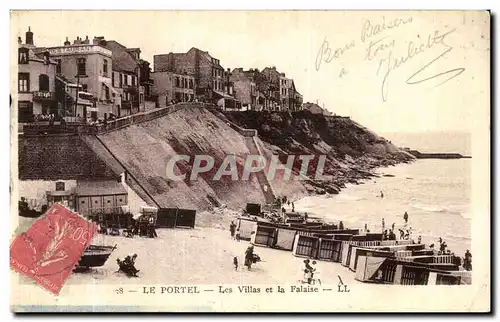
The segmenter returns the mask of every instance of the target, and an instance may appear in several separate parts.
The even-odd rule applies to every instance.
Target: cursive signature
[[[451,51],[453,48],[445,43],[444,41],[447,36],[453,33],[457,29],[453,29],[443,33],[437,29],[433,35],[429,34],[427,39],[427,43],[421,43],[417,45],[414,41],[409,41],[406,54],[398,58],[393,56],[392,49],[386,58],[380,59],[377,74],[378,75],[381,70],[384,70],[384,77],[382,83],[381,90],[382,100],[385,102],[388,96],[389,81],[389,77],[393,70],[398,68],[415,57],[437,45],[441,45],[445,47],[445,50],[421,68],[407,79],[406,84],[418,84],[442,76],[447,76],[438,86],[456,77],[465,71],[465,68],[456,68],[434,74],[434,75],[424,78],[416,79],[422,72],[441,58],[447,53]]]

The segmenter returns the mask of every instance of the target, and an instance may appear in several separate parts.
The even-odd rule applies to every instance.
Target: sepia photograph
[[[11,310],[15,312],[490,312],[490,18],[489,11],[177,11],[11,10],[10,15],[10,97],[11,201],[10,254]]]

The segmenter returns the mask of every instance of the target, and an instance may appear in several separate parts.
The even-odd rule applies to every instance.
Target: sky
[[[115,40],[128,47],[141,47],[141,58],[153,63],[153,55],[174,52],[185,52],[193,46],[207,51],[214,57],[218,58],[224,68],[262,68],[272,65],[293,79],[299,92],[304,96],[304,101],[317,102],[333,113],[349,117],[377,132],[468,132],[477,126],[487,126],[489,121],[490,79],[490,38],[489,15],[483,12],[451,12],[395,11],[389,12],[335,11],[109,11],[16,11],[11,14],[12,48],[16,48],[17,36],[23,37],[30,25],[36,46],[59,46],[68,37],[71,42],[78,37],[104,36],[108,40]]]

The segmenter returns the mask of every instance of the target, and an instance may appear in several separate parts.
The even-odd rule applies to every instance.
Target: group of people
[[[133,254],[132,256],[129,255],[125,257],[123,261],[118,258],[117,259],[117,263],[119,267],[118,271],[116,272],[122,272],[132,277],[138,277],[137,274],[140,270],[138,270],[135,266],[135,262],[137,258],[137,254]]]
[[[127,228],[123,229],[123,236],[128,238],[132,238],[136,235],[141,236],[152,238],[158,237],[156,230],[156,225],[155,220],[153,216],[149,216],[146,220],[136,220],[132,218],[130,224]],[[116,236],[120,235],[120,229],[112,224],[109,228],[108,225],[103,219],[98,221],[98,233],[107,235]]]
[[[385,229],[385,220],[383,217],[381,222],[382,230],[382,240],[396,240],[395,228],[395,223],[392,223],[392,225],[390,229]],[[412,235],[412,229],[411,227],[407,228],[408,224],[408,220],[409,216],[407,212],[405,212],[403,216],[404,222],[404,229],[399,228],[400,238],[398,239],[403,240],[409,240],[411,235]],[[365,231],[368,232],[367,224],[365,224]]]

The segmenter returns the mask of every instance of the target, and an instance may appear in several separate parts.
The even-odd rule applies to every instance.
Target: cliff
[[[120,175],[127,172],[127,184],[151,206],[185,208],[206,210],[225,203],[231,209],[239,209],[247,203],[266,203],[279,196],[299,197],[308,193],[336,193],[347,183],[371,177],[373,168],[411,161],[414,157],[349,119],[316,115],[309,112],[287,113],[261,113],[253,112],[233,113],[207,110],[193,104],[183,108],[169,110],[168,114],[153,119],[147,118],[109,132],[95,135],[45,136],[19,137],[19,179],[25,179],[65,177],[72,178]],[[317,166],[317,155],[327,155],[323,174],[334,176],[330,181],[313,180],[297,181],[282,181],[283,171],[278,171],[278,176],[268,180],[263,171],[251,175],[249,180],[233,180],[228,176],[223,176],[221,180],[213,180],[213,176],[227,155],[234,155],[239,179],[247,156],[259,154],[270,160],[272,155],[279,155],[283,164],[289,155],[315,155],[310,168]],[[200,174],[197,180],[189,180],[195,155],[208,155],[214,158],[214,170]],[[186,155],[190,157],[190,161],[177,161],[175,169],[176,174],[186,173],[186,179],[179,181],[166,177],[167,162],[175,155]],[[293,172],[298,173],[300,164],[293,163]],[[256,131],[244,129],[256,129],[259,136],[255,136]]]
[[[348,183],[356,183],[360,180],[374,177],[373,170],[378,167],[384,167],[414,160],[414,156],[400,149],[391,143],[347,117],[329,116],[303,111],[291,113],[283,112],[262,112],[248,111],[243,113],[239,112],[216,112],[220,118],[246,128],[256,129],[260,138],[267,150],[279,155],[281,161],[289,155],[305,154],[314,155],[327,155],[323,173],[334,178],[330,181],[308,180],[302,183],[308,192],[323,194],[328,193],[336,193]],[[298,164],[294,164],[294,173],[298,173],[300,168]]]

